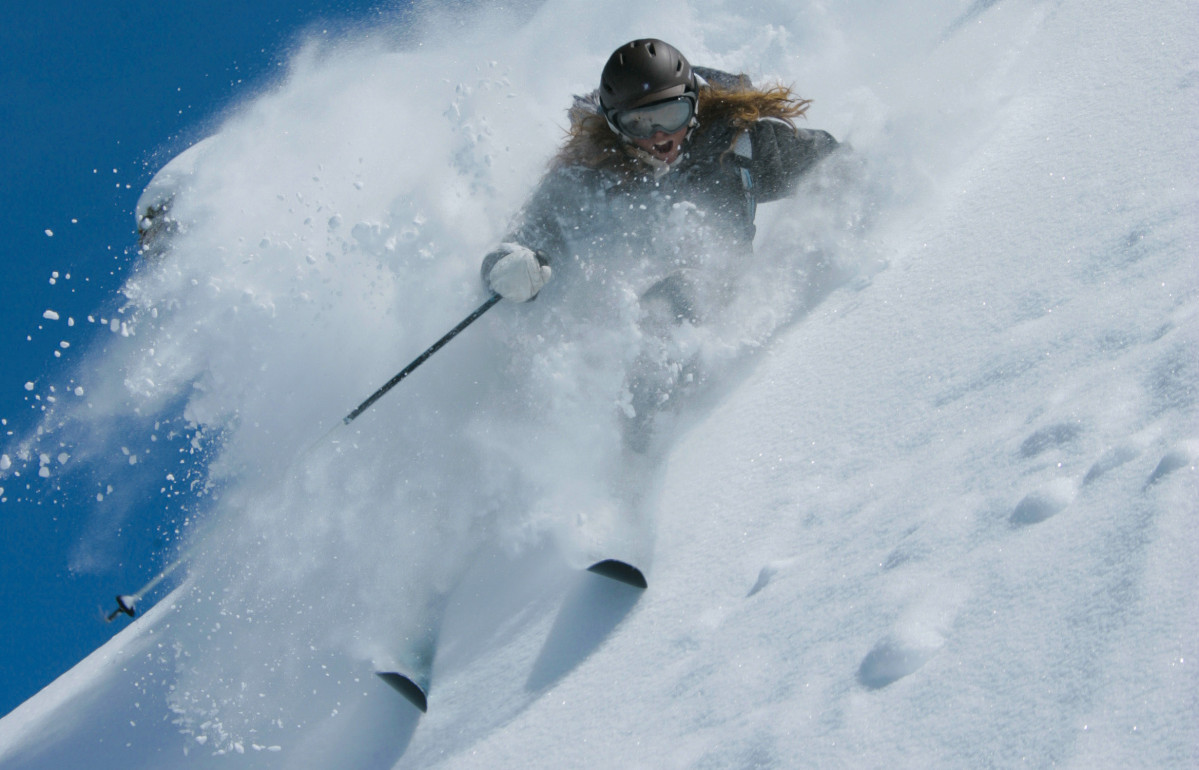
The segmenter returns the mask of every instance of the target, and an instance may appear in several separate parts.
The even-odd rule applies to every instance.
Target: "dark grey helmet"
[[[612,54],[602,72],[599,92],[601,105],[605,113],[633,108],[674,97],[697,94],[696,80],[691,67],[684,55],[673,46],[658,39],[638,39],[623,45]]]

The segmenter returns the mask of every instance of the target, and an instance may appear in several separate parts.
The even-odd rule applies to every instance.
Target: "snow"
[[[206,462],[202,480],[175,469],[203,512],[185,529],[186,576],[118,636],[0,722],[0,764],[9,767],[918,767],[941,766],[1194,767],[1199,761],[1199,534],[1199,217],[1198,18],[1188,2],[930,0],[896,9],[869,3],[612,2],[601,7],[551,0],[523,13],[435,14],[298,52],[283,83],[248,100],[170,179],[181,229],[172,251],[130,275],[119,320],[73,376],[89,398],[49,404],[39,432],[3,455],[6,473],[27,458],[71,457],[53,476],[112,457],[130,474],[169,468],[135,433],[172,433]],[[586,309],[604,321],[582,346],[570,344],[571,320],[547,301],[497,306],[347,429],[338,420],[482,300],[476,269],[556,147],[570,94],[590,87],[611,48],[648,33],[671,39],[696,62],[782,79],[815,99],[809,121],[854,145],[791,199],[760,208],[758,252],[739,301],[714,327],[671,342],[701,355],[713,381],[680,409],[647,468],[621,468],[615,392],[632,352],[625,305]],[[574,569],[581,548],[619,518],[624,491],[640,502],[656,533],[625,544],[646,549],[650,587],[643,593]],[[449,588],[427,714],[422,717],[371,674],[407,635],[417,639]]]

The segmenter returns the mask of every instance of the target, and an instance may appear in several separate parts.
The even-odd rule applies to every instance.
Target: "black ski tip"
[[[641,570],[625,562],[614,559],[605,559],[588,567],[588,571],[619,582],[641,589],[647,588],[647,581]]]
[[[398,692],[423,713],[427,713],[427,696],[423,689],[408,677],[397,672],[376,672],[377,676]]]

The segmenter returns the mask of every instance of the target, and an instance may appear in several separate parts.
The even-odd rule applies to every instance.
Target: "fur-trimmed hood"
[[[708,147],[720,154],[729,152],[738,136],[759,119],[772,118],[784,121],[794,128],[794,119],[804,115],[811,101],[796,97],[788,87],[778,85],[764,89],[702,85],[699,91],[697,118],[698,125],[689,135],[683,150],[685,155],[696,147]],[[600,110],[597,91],[584,97],[577,96],[568,113],[570,120],[567,140],[554,159],[553,167],[576,166],[608,171],[624,176],[644,174],[649,163],[646,153],[612,130]]]

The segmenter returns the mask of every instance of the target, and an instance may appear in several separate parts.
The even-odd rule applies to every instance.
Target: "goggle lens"
[[[670,134],[679,130],[690,122],[694,114],[694,101],[686,96],[674,99],[616,113],[614,121],[618,129],[627,136],[638,139],[648,139],[659,131]]]

